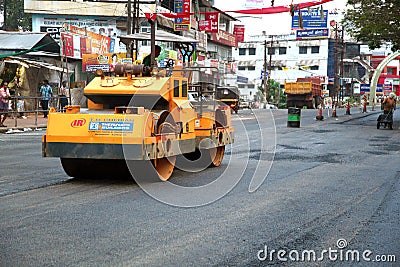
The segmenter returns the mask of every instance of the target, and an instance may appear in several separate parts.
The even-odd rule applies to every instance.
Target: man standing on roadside
[[[384,114],[389,114],[392,109],[395,110],[396,108],[396,103],[395,94],[392,92],[391,92],[388,97],[386,97],[383,101]]]
[[[4,122],[6,119],[7,118],[9,109],[8,100],[11,96],[8,87],[8,83],[4,81],[2,81],[0,89],[0,127],[6,127],[8,126],[4,125]]]
[[[60,110],[63,112],[65,112],[65,106],[69,105],[68,104],[67,91],[68,91],[67,82],[63,80],[62,85],[59,89],[59,98]]]
[[[48,112],[48,107],[49,101],[53,95],[52,89],[50,85],[48,80],[43,80],[44,84],[41,86],[40,91],[40,92],[42,95],[41,103],[43,111],[44,117],[45,118],[47,118]]]

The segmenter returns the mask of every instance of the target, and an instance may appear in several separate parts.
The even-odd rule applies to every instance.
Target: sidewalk
[[[324,121],[326,121],[330,123],[341,123],[349,121],[353,119],[361,118],[376,114],[378,114],[382,113],[380,106],[376,106],[373,111],[371,106],[367,106],[367,112],[365,113],[362,112],[362,109],[358,108],[352,108],[350,112],[351,115],[346,115],[346,108],[341,108],[337,109],[337,117],[332,117],[332,110],[330,110],[330,116],[325,116],[328,114],[324,114]],[[324,110],[324,112],[328,112],[326,111]]]
[[[17,130],[22,131],[26,131],[30,129],[33,130],[39,128],[46,128],[47,126],[47,122],[48,118],[43,118],[43,117],[42,113],[37,115],[37,119],[35,118],[35,114],[30,114],[26,116],[26,119],[22,118],[18,118],[16,119],[12,117],[8,117],[5,121],[4,124],[8,127],[0,127],[0,133],[11,133]]]

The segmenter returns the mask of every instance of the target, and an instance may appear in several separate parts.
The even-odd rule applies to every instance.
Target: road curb
[[[7,134],[23,132],[33,131],[46,129],[47,127],[47,125],[32,125],[28,126],[24,126],[10,127],[0,128],[0,133],[3,134]]]
[[[364,118],[372,115],[379,114],[381,113],[380,109],[379,111],[375,110],[376,111],[371,111],[364,113],[359,113],[352,115],[343,115],[339,117],[336,118],[332,117],[328,117],[330,118],[326,121],[328,122],[336,124],[344,123],[355,119]]]

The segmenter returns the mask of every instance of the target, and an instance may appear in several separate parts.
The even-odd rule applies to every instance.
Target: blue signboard
[[[177,13],[182,13],[183,11],[183,0],[175,0],[174,3],[174,12]],[[175,23],[177,23],[178,24],[183,22],[183,18],[175,18]]]
[[[328,14],[328,10],[324,10],[324,16],[322,17],[319,9],[311,9],[310,11],[306,10],[301,10],[302,17],[303,23],[303,27],[301,27],[306,29],[311,28],[328,28],[327,24]],[[293,16],[292,18],[292,22],[291,26],[293,30],[294,29],[301,28],[299,25],[299,11],[295,11]]]
[[[361,84],[360,86],[360,90],[361,94],[365,93],[369,93],[370,91],[370,84]],[[382,93],[383,91],[383,84],[378,84],[376,88],[376,92],[378,92]]]
[[[360,91],[362,94],[365,93],[370,92],[370,85],[368,84],[361,84],[360,87]]]
[[[131,121],[109,121],[111,122],[105,121],[91,121],[89,124],[89,131],[133,131],[133,122]]]
[[[237,76],[237,82],[240,83],[246,83],[247,85],[248,81],[248,78],[246,77],[241,76]]]
[[[261,70],[260,80],[261,79],[265,78],[264,77],[264,70]],[[265,77],[268,78],[269,73],[267,70],[266,73]]]
[[[297,40],[302,39],[311,38],[324,37],[328,37],[328,32],[329,32],[327,28],[323,29],[317,29],[301,30],[297,30],[296,33],[296,38]]]

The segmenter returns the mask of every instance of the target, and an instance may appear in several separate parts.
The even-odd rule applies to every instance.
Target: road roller
[[[135,169],[127,166],[147,166],[146,170],[153,171],[160,180],[165,181],[169,179],[177,165],[177,159],[184,158],[187,167],[193,163],[192,170],[205,169],[195,165],[201,163],[207,167],[211,166],[218,167],[224,158],[225,146],[234,142],[234,129],[231,124],[231,112],[229,108],[211,100],[204,102],[189,102],[188,91],[194,86],[191,82],[191,75],[195,70],[188,67],[174,67],[162,73],[154,69],[149,77],[144,75],[145,66],[133,64],[116,64],[114,73],[106,75],[99,70],[97,75],[84,89],[84,95],[87,99],[87,108],[71,105],[66,107],[64,111],[49,110],[47,129],[42,139],[42,157],[58,157],[66,174],[75,178],[108,177],[135,175]]]

